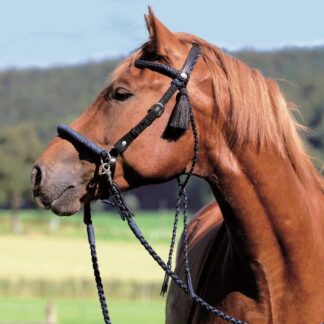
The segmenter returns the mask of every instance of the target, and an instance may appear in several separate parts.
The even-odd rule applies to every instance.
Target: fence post
[[[55,304],[52,302],[48,302],[46,306],[45,313],[45,323],[48,324],[56,324],[57,322],[57,314]]]

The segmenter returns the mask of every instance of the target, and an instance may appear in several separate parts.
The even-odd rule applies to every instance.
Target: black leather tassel
[[[190,122],[190,115],[187,89],[186,88],[182,88],[179,92],[177,96],[177,102],[169,121],[169,126],[172,128],[183,130],[187,130],[189,128]]]
[[[165,274],[164,280],[163,282],[160,293],[161,296],[164,296],[168,289],[169,280],[169,276],[166,272]]]

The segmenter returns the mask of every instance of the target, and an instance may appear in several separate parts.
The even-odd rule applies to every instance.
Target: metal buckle
[[[111,184],[113,183],[112,179],[111,168],[110,162],[111,164],[111,156],[108,151],[108,157],[107,161],[105,161],[101,158],[100,162],[101,164],[101,170],[99,170],[99,175],[106,175],[109,183]]]

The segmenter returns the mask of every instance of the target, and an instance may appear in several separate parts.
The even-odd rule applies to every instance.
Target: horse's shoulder
[[[220,208],[216,202],[212,202],[200,209],[197,214],[193,217],[188,225],[188,241],[190,246],[194,245],[203,238],[206,234],[215,230],[223,221],[223,217]]]
[[[202,271],[210,250],[213,244],[219,228],[222,223],[223,219],[219,206],[214,201],[204,207],[193,217],[188,225],[188,245],[190,269],[194,289],[197,289],[200,277]],[[188,301],[188,297],[175,285],[172,282],[168,293],[166,313],[166,323],[185,323],[191,303]],[[184,269],[183,246],[182,236],[179,243],[178,248],[176,269],[175,272],[185,281]],[[177,307],[182,304],[181,308]]]

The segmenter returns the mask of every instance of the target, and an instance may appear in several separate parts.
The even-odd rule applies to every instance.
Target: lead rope
[[[193,157],[191,167],[185,179],[182,183],[179,178],[177,179],[178,183],[179,190],[177,198],[176,209],[174,220],[169,253],[167,265],[171,271],[172,265],[172,258],[175,244],[179,214],[181,206],[181,202],[183,201],[183,240],[184,250],[185,272],[188,287],[189,291],[188,296],[191,300],[194,293],[190,272],[188,256],[187,235],[187,207],[188,205],[187,200],[186,187],[192,174],[198,159],[198,153],[199,147],[198,134],[195,121],[193,114],[191,105],[189,97],[187,91],[182,91],[184,96],[186,96],[188,108],[189,115],[189,119],[192,127],[194,139],[194,144]],[[164,296],[168,288],[169,277],[166,272],[162,286],[160,295]]]
[[[91,214],[90,203],[86,203],[84,206],[84,222],[86,226],[87,230],[88,240],[90,246],[90,250],[92,263],[98,295],[100,303],[105,324],[111,324],[111,322],[105,296],[102,280],[100,274],[98,260],[96,250],[95,234],[91,218]]]
[[[177,198],[175,215],[174,216],[174,220],[172,232],[171,241],[168,256],[168,260],[167,265],[170,270],[172,269],[172,260],[175,243],[177,233],[177,229],[179,217],[181,200],[180,191],[179,192]],[[165,275],[160,294],[162,297],[166,293],[168,289],[169,277],[167,273],[165,273]],[[179,178],[177,179],[179,188],[180,188],[180,182]]]

